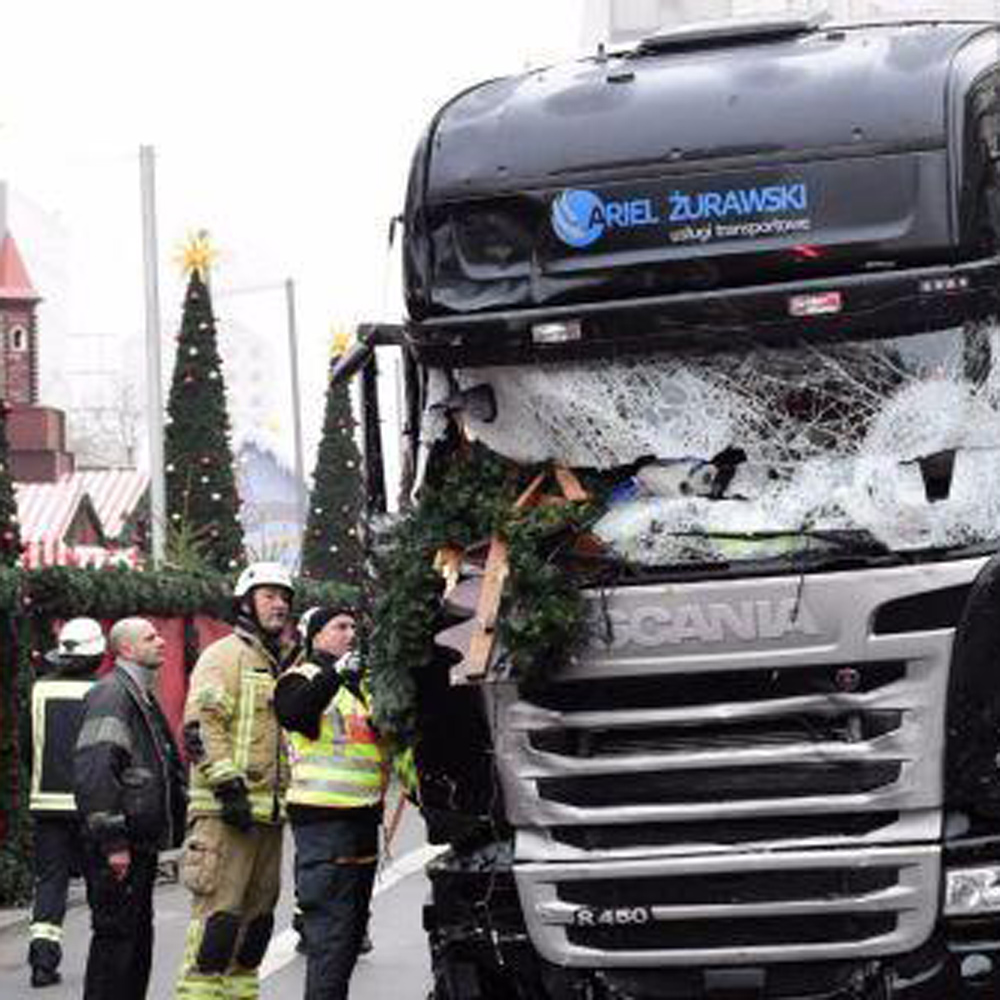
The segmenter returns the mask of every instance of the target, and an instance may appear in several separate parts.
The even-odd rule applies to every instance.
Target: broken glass
[[[804,340],[783,348],[755,345],[738,349],[552,365],[471,369],[456,373],[461,388],[487,383],[496,395],[497,415],[489,424],[466,415],[468,431],[492,449],[520,463],[554,461],[571,467],[604,470],[619,484],[595,533],[620,557],[644,565],[768,558],[824,549],[838,532],[899,553],[991,543],[1000,533],[1000,333],[995,326],[969,326],[898,338],[827,343]]]

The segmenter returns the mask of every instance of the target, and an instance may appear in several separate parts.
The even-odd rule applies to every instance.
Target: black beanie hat
[[[315,636],[319,633],[328,622],[339,615],[348,615],[355,618],[355,611],[352,607],[345,605],[318,606],[309,616],[304,637],[306,650],[311,652]]]

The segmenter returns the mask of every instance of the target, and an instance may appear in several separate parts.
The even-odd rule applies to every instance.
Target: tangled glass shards
[[[632,489],[620,491],[595,530],[622,558],[649,565],[777,557],[819,547],[818,533],[862,533],[888,549],[902,551],[961,546],[992,541],[1000,530],[1000,335],[994,327],[945,330],[902,338],[841,343],[798,343],[792,346],[533,367],[479,369],[458,374],[461,385],[489,382],[496,396],[499,414],[493,423],[470,422],[470,430],[492,449],[522,463],[549,460],[620,475],[623,468],[633,466]],[[715,458],[728,450],[742,455],[722,489],[685,489],[684,463],[700,470],[700,484]]]

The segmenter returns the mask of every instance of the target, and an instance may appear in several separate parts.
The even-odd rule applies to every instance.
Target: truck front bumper
[[[773,1000],[983,1000],[1000,996],[1000,935],[990,941],[966,942],[958,945],[937,939],[916,953],[891,960],[844,964],[840,963],[688,970],[684,972],[611,970],[592,972],[588,978],[572,970],[550,968],[544,971],[545,1000],[566,1000],[583,996],[598,1000]]]
[[[715,968],[661,969],[585,969],[561,967],[544,960],[534,948],[514,906],[511,893],[502,905],[463,914],[464,919],[453,922],[432,903],[425,911],[425,924],[430,936],[436,1000],[588,1000],[985,1000],[1000,997],[1000,920],[979,921],[945,931],[944,926],[925,946],[907,955],[863,962],[813,962]]]

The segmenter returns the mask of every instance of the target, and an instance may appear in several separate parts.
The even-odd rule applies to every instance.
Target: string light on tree
[[[22,549],[20,538],[15,495],[13,484],[9,471],[9,447],[7,435],[7,420],[11,411],[10,403],[3,399],[0,403],[0,522],[9,525],[0,536],[0,566],[14,566],[19,562]]]
[[[354,527],[361,515],[363,491],[359,474],[360,456],[355,439],[356,424],[352,412],[349,387],[346,382],[336,386],[328,385],[323,429],[314,474],[301,562],[303,575],[317,579],[334,580],[356,585],[361,582],[363,571],[363,552],[355,536]],[[350,350],[354,340],[353,331],[342,327],[334,330],[331,339],[331,370],[342,355]]]
[[[208,278],[217,254],[204,230],[189,237],[177,257],[188,279],[165,432],[165,458],[173,473],[167,479],[167,507],[172,525],[201,542],[201,555],[208,566],[224,573],[243,560],[242,528],[238,519],[239,499],[237,495],[230,442],[230,430]],[[210,477],[204,470],[214,463],[215,469]]]

